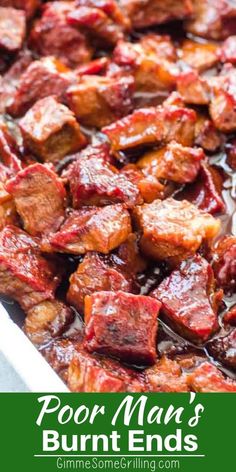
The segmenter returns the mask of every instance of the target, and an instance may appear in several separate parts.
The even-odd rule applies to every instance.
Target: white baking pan
[[[66,386],[59,377],[36,349],[23,332],[10,317],[4,306],[0,302],[0,350],[10,363],[31,392],[67,392],[69,391]]]

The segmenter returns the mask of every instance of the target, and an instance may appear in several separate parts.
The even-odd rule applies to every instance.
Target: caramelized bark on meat
[[[117,204],[101,208],[91,207],[81,209],[81,210],[72,212],[66,221],[62,226],[59,232],[54,235],[50,239],[50,244],[53,249],[57,251],[75,254],[84,254],[89,251],[96,251],[107,254],[125,241],[131,232],[131,225],[129,213],[121,204]]]
[[[217,64],[219,59],[218,54],[218,46],[213,42],[205,42],[207,43],[197,42],[189,39],[185,39],[179,52],[181,60],[192,68],[197,70],[201,72],[212,67]]]
[[[170,198],[163,201],[157,199],[152,203],[137,207],[134,211],[134,215],[138,228],[141,232],[141,237],[140,244],[144,253],[156,259],[165,260],[172,263],[185,259],[196,252],[202,242],[213,238],[218,232],[220,228],[220,222],[209,214],[199,210],[193,205],[185,200],[180,202]]]
[[[55,1],[53,2],[47,2],[43,8],[43,13],[41,17],[35,21],[30,34],[30,44],[36,52],[43,56],[47,56],[51,55],[55,56],[66,65],[70,67],[74,67],[91,59],[92,51],[88,45],[85,36],[77,29],[73,27],[68,23],[67,18],[68,13],[74,9],[74,2],[66,1]]]
[[[55,263],[48,260],[40,254],[35,240],[19,228],[12,226],[6,226],[0,234],[0,293],[8,296],[18,301],[23,309],[27,311],[35,305],[45,300],[49,300],[53,298],[55,290],[59,283],[60,279],[60,272]]]
[[[68,69],[58,60],[52,57],[42,58],[43,59],[33,61],[22,74],[9,106],[7,108],[9,113],[15,117],[21,116],[38,100],[52,95],[60,99],[64,96],[67,88],[73,83],[74,79],[71,74],[69,69]]]
[[[235,96],[236,78],[236,69],[232,68],[233,69],[225,69],[225,73],[221,76],[217,77],[214,84],[212,88],[212,96],[209,111],[212,119],[217,129],[221,131],[226,133],[236,131],[236,100]]]
[[[82,157],[72,163],[68,170],[67,175],[69,181],[71,196],[72,194],[73,207],[78,208],[85,205],[103,206],[108,204],[117,203],[123,203],[128,207],[132,207],[137,204],[142,203],[142,199],[138,187],[122,173],[121,173],[113,166],[96,156],[88,158],[85,154],[85,158]]]
[[[236,10],[235,3],[230,0],[221,0],[217,1],[213,0],[192,0],[193,6],[193,14],[191,18],[186,21],[186,30],[194,35],[216,40],[223,39],[235,31],[236,19]]]
[[[152,175],[159,179],[165,179],[180,183],[192,182],[196,177],[200,168],[200,162],[205,156],[203,150],[183,146],[173,141],[166,146],[160,149],[147,152],[137,163],[137,166],[147,175]]]
[[[76,392],[126,392],[139,392],[144,390],[142,375],[133,370],[121,366],[117,361],[111,360],[98,356],[93,356],[80,349],[72,360],[69,367],[68,374],[68,385],[71,391]]]
[[[8,52],[14,52],[18,50],[22,47],[26,31],[26,23],[25,12],[17,10],[13,8],[4,8],[0,6],[0,49],[4,50]]]
[[[196,70],[190,70],[179,74],[177,81],[177,89],[183,99],[185,103],[189,104],[200,105],[208,105],[210,100],[210,94],[211,90],[207,80],[200,76]]]
[[[226,236],[219,241],[213,253],[213,268],[218,285],[222,287],[227,291],[234,293],[236,286],[236,237],[232,236]]]
[[[228,367],[232,369],[236,370],[236,329],[234,329],[229,333],[214,339],[208,344],[207,348],[211,355],[216,359],[221,362]]]
[[[156,355],[157,317],[161,304],[146,296],[129,294],[121,291],[113,292],[101,291],[85,297],[85,320],[86,324],[85,337],[85,347],[91,352],[96,352],[105,354],[116,357],[124,361],[138,365],[147,365],[155,363]]]
[[[136,110],[130,115],[106,127],[102,130],[108,137],[111,143],[111,147],[113,152],[125,150],[143,145],[158,144],[162,142],[167,142],[174,140],[186,146],[191,146],[194,138],[194,128],[196,120],[196,113],[192,110],[176,106],[167,105],[163,107],[152,107]]]
[[[160,198],[162,199],[164,194],[164,186],[154,175],[145,173],[145,168],[143,171],[134,164],[128,164],[121,169],[121,174],[123,174],[138,188],[142,198],[145,203],[152,203],[155,199]]]
[[[213,122],[209,118],[199,114],[198,113],[195,128],[195,145],[202,147],[206,151],[213,152],[217,150],[220,146],[222,141],[222,137],[220,133],[216,128]]]
[[[232,36],[229,36],[223,43],[221,47],[219,55],[222,62],[229,62],[233,64],[236,64],[236,35]]]
[[[206,341],[218,328],[217,311],[222,294],[214,292],[215,283],[212,268],[206,260],[197,255],[193,258],[183,262],[178,270],[173,271],[152,293],[151,295],[162,303],[162,311],[166,318],[174,329],[182,335],[192,341],[201,343]]]
[[[67,92],[67,102],[81,123],[85,125],[100,128],[109,124],[121,117],[126,115],[132,111],[133,107],[132,99],[134,88],[134,81],[132,76],[127,76],[115,78],[97,76],[95,75],[83,75],[81,78],[79,83],[70,87]]]
[[[113,53],[113,61],[117,64],[134,75],[136,90],[146,92],[144,91],[152,92],[160,90],[172,90],[176,81],[176,77],[178,73],[178,68],[175,63],[176,59],[176,53],[175,48],[169,36],[162,36],[150,34],[141,38],[138,43],[133,43],[124,41],[120,41],[117,45]]]
[[[7,182],[6,187],[7,191],[13,196],[16,205],[17,211],[23,221],[24,229],[30,234],[34,236],[39,236],[57,231],[64,220],[65,214],[65,201],[66,193],[63,184],[54,171],[47,166],[38,163],[27,167],[16,175],[16,177]]]
[[[32,17],[38,7],[40,6],[41,0],[0,0],[0,6],[5,7],[11,7],[22,10],[25,10],[26,14],[28,18]]]
[[[208,362],[204,362],[199,366],[190,374],[188,376],[188,384],[190,388],[197,392],[201,392],[205,393],[210,392],[236,392],[236,383],[227,377],[226,379],[219,369],[210,363]]]
[[[122,272],[117,265],[108,259],[106,259],[97,253],[88,253],[78,267],[76,271],[70,276],[70,286],[67,295],[67,301],[77,309],[80,313],[84,313],[84,299],[86,295],[90,295],[95,292],[104,291],[116,291],[120,290],[124,292],[132,292],[134,289],[134,284],[131,276],[126,275],[125,271]]]
[[[92,40],[103,46],[107,44],[112,46],[120,39],[124,37],[124,33],[130,28],[130,23],[127,17],[123,15],[116,1],[112,0],[106,0],[102,2],[98,2],[95,0],[80,0],[76,2],[76,7],[67,16],[68,23],[78,28],[90,36]]]
[[[164,23],[171,21],[185,18],[191,15],[192,11],[192,0],[181,0],[183,1],[175,0],[121,0],[121,5],[126,13],[130,19],[133,27],[136,28],[141,28]]]
[[[53,97],[46,97],[36,102],[35,104],[20,121],[20,126],[23,136],[25,146],[43,161],[59,161],[67,154],[75,152],[83,147],[86,143],[86,138],[82,133],[73,113],[65,105],[61,104]]]
[[[50,341],[51,339],[62,335],[63,333],[68,327],[74,318],[74,314],[71,309],[61,302],[56,300],[46,300],[38,304],[33,307],[27,312],[27,316],[24,323],[24,330],[27,335],[32,342],[36,345],[42,345]]]
[[[204,211],[212,214],[224,212],[225,208],[224,202],[221,196],[222,184],[222,179],[216,168],[209,166],[206,164],[201,164],[200,170],[195,182],[188,185],[181,191],[176,196],[176,198],[181,200],[186,199],[194,204],[198,208]]]
[[[186,376],[182,374],[181,367],[176,361],[169,359],[164,355],[154,366],[149,368],[145,370],[145,378],[147,385],[148,391],[155,392],[185,392],[189,390],[186,379]]]

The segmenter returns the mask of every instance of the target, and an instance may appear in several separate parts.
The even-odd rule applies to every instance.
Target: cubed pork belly
[[[234,36],[229,36],[223,43],[220,49],[219,55],[222,62],[231,63],[235,65],[236,63],[236,35],[232,35]]]
[[[150,173],[146,173],[144,169],[139,168],[136,164],[126,164],[121,170],[121,174],[124,174],[138,189],[142,198],[145,203],[152,203],[155,199],[160,198],[162,199],[164,195],[164,191],[165,187],[155,176]]]
[[[113,53],[113,59],[116,64],[133,74],[135,81],[135,87],[137,91],[150,92],[154,92],[160,90],[171,90],[175,87],[176,77],[178,74],[178,68],[176,64],[176,50],[169,36],[162,36],[151,34],[144,36],[137,43],[133,43],[126,41],[120,41],[117,45]]]
[[[101,291],[85,297],[85,321],[86,325],[85,336],[85,347],[91,352],[96,352],[105,354],[116,357],[124,361],[138,365],[147,365],[155,363],[156,357],[157,318],[161,304],[152,298],[140,295],[135,295],[120,291],[114,292]]]
[[[55,300],[46,300],[34,306],[28,310],[24,325],[24,330],[28,337],[35,345],[40,346],[47,343],[52,339],[61,336],[74,319],[74,312],[62,302]]]
[[[40,99],[53,95],[59,99],[63,99],[67,88],[73,83],[74,79],[69,69],[56,59],[52,57],[47,57],[39,60],[35,60],[28,66],[19,79],[15,92],[12,97],[10,104],[7,109],[10,114],[15,117],[21,116],[28,111],[29,108],[34,105],[34,103]]]
[[[218,51],[218,45],[213,42],[205,42],[207,43],[197,42],[189,39],[185,39],[183,43],[179,52],[180,59],[186,64],[200,72],[204,71],[216,65],[219,60]]]
[[[73,207],[76,208],[89,205],[102,206],[114,203],[124,203],[127,207],[131,207],[143,202],[141,195],[137,186],[122,173],[120,172],[113,166],[96,156],[88,158],[85,155],[85,158],[81,157],[71,164],[68,170],[67,175],[69,181],[71,196],[72,194]]]
[[[55,1],[51,2],[47,2],[43,7],[43,12],[41,17],[34,22],[29,38],[31,47],[39,54],[42,56],[55,56],[66,65],[73,68],[90,60],[92,55],[92,49],[88,44],[84,34],[69,24],[67,20],[67,16],[74,7],[74,2],[68,1]]]
[[[138,228],[141,233],[141,238],[140,242],[141,248],[145,254],[158,260],[165,260],[171,263],[175,263],[192,255],[198,250],[203,241],[211,240],[218,232],[220,228],[220,222],[211,215],[198,210],[196,206],[186,201],[177,201],[172,198],[167,198],[165,201],[157,200],[150,204],[146,204],[136,207],[134,211],[134,217]]]
[[[224,290],[234,293],[236,288],[236,237],[232,236],[225,236],[219,241],[214,249],[213,254],[213,268],[218,285],[224,288]]]
[[[22,230],[13,226],[6,226],[0,234],[0,293],[8,296],[19,302],[22,308],[27,311],[37,304],[45,300],[49,300],[54,297],[54,293],[60,281],[60,272],[56,264],[52,261],[42,256],[34,239]]]
[[[109,124],[131,112],[133,108],[133,102],[134,80],[131,75],[122,77],[115,78],[92,75],[83,75],[77,85],[72,85],[67,91],[67,101],[69,106],[73,111],[80,122],[85,125],[100,128]]]
[[[0,0],[0,6],[3,7],[12,7],[20,10],[24,10],[28,18],[32,17],[37,9],[40,5],[41,4],[41,0]]]
[[[5,8],[0,6],[0,50],[3,50],[9,53],[18,51],[22,47],[26,32],[26,18],[24,12],[13,8]]]
[[[160,149],[149,151],[137,162],[137,166],[147,175],[153,175],[158,179],[165,179],[180,183],[192,182],[196,177],[200,169],[200,163],[205,157],[203,150],[199,148],[184,147],[176,142],[172,141],[164,147]]]
[[[175,195],[178,200],[186,199],[190,202],[194,204],[198,208],[203,211],[207,212],[211,214],[223,213],[225,210],[225,204],[221,196],[222,185],[223,183],[222,178],[217,169],[202,162],[199,173],[195,181],[190,184],[186,185],[184,189]]]
[[[153,392],[185,392],[189,390],[187,383],[186,376],[182,372],[180,365],[175,361],[164,356],[159,360],[157,361],[155,365],[145,370],[145,378],[147,385],[147,390]]]
[[[72,392],[94,392],[98,393],[113,392],[139,392],[144,391],[144,382],[141,374],[131,369],[121,366],[117,361],[98,356],[94,356],[81,349],[79,349],[69,365],[68,374],[68,386]]]
[[[210,97],[211,89],[206,79],[200,76],[196,70],[189,70],[179,74],[177,80],[177,89],[183,99],[185,103],[189,104],[200,105],[208,105],[210,101]]]
[[[188,375],[188,384],[191,390],[204,393],[213,392],[217,393],[218,392],[236,393],[236,382],[230,379],[225,377],[219,369],[215,366],[209,362],[204,362],[197,367],[192,373]]]
[[[221,362],[228,367],[232,369],[236,370],[236,330],[235,328],[228,333],[224,335],[214,339],[208,343],[207,348],[210,354],[217,360]]]
[[[174,329],[184,337],[196,343],[203,343],[217,330],[218,326],[217,315],[218,307],[223,293],[214,292],[215,287],[215,283],[213,271],[209,263],[199,255],[196,256],[181,263],[180,268],[172,272],[151,294],[154,298],[159,300],[162,304],[162,313]]]
[[[17,176],[8,181],[5,187],[8,192],[13,196],[16,205],[17,211],[23,221],[24,229],[30,234],[34,236],[40,236],[57,231],[64,220],[65,216],[65,207],[66,193],[62,182],[55,172],[49,166],[37,163],[27,167],[16,175]]]
[[[231,67],[225,67],[222,72],[221,75],[215,78],[212,88],[212,95],[209,109],[210,115],[217,129],[225,133],[232,132],[236,130],[236,99],[235,95],[236,81],[236,69],[229,65]]]
[[[205,116],[198,113],[195,128],[195,145],[202,147],[206,151],[213,152],[218,150],[222,142],[222,136],[220,132],[216,128],[212,120]]]
[[[96,0],[78,0],[75,7],[67,16],[67,22],[71,25],[79,28],[80,31],[84,31],[93,41],[97,42],[98,46],[114,45],[119,39],[123,38],[125,33],[130,29],[130,23],[127,17],[124,15],[117,2],[113,0],[106,0],[98,3]]]
[[[136,110],[130,115],[106,127],[102,130],[108,137],[111,143],[111,148],[113,152],[122,151],[139,146],[158,144],[175,140],[185,146],[192,146],[194,138],[194,130],[196,119],[196,114],[194,110],[175,106],[166,105],[164,106],[144,108]]]
[[[181,0],[183,1],[175,0],[121,0],[121,5],[125,13],[127,14],[131,21],[133,28],[141,28],[150,26],[169,22],[175,20],[181,20],[190,16],[192,12],[192,0]]]
[[[119,204],[115,204],[100,208],[92,207],[88,207],[71,213],[66,221],[57,233],[50,238],[50,247],[56,251],[74,254],[84,254],[89,251],[96,251],[107,254],[125,241],[131,232],[131,226],[130,215],[123,205]]]
[[[58,102],[53,96],[42,99],[36,102],[33,106],[20,121],[20,126],[22,133],[25,147],[35,154],[40,160],[49,162],[58,161],[68,154],[75,152],[83,147],[86,143],[86,138],[82,133],[74,115],[69,108]]]
[[[130,277],[116,265],[112,260],[107,259],[97,253],[89,252],[79,265],[76,271],[70,276],[70,286],[67,295],[67,301],[77,309],[80,313],[84,313],[84,300],[86,295],[90,295],[95,292],[104,291],[112,291],[116,292],[120,290],[124,292],[132,292],[134,289],[134,284],[131,275]]]
[[[194,34],[192,35],[200,36],[204,38],[213,39],[215,40],[224,39],[235,31],[236,19],[236,9],[235,2],[231,0],[220,0],[216,2],[215,0],[192,0],[193,6],[193,13],[190,19],[187,20],[185,25],[187,32]]]

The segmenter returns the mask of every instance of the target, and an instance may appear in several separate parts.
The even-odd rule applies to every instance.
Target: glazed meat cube
[[[132,111],[133,107],[132,99],[134,88],[134,79],[130,76],[115,78],[104,77],[93,75],[83,75],[79,83],[70,87],[67,92],[67,101],[69,106],[73,111],[80,122],[85,125],[100,128],[109,124],[119,118],[126,115]]]
[[[20,121],[20,126],[23,136],[25,146],[43,161],[58,161],[66,155],[74,152],[78,150],[86,144],[86,139],[82,133],[73,113],[65,105],[61,104],[53,97],[47,97],[38,101],[26,114]]]
[[[197,71],[201,72],[212,67],[217,64],[218,60],[219,60],[218,55],[218,46],[214,42],[200,43],[189,39],[185,39],[180,50],[180,57],[183,62],[187,64],[192,68],[197,70]]]
[[[0,50],[2,49],[8,52],[15,52],[21,48],[25,37],[26,29],[26,20],[24,11],[19,11],[13,8],[2,8],[0,5]]]
[[[207,349],[214,358],[221,362],[229,368],[236,369],[236,329],[233,329],[231,332],[223,336],[217,338],[208,343]]]
[[[226,236],[219,241],[217,245],[213,254],[213,267],[214,271],[218,284],[224,288],[227,291],[234,293],[236,288],[236,237],[232,236]]]
[[[135,43],[120,41],[117,45],[113,53],[113,59],[115,63],[124,68],[134,75],[136,90],[153,92],[159,90],[171,90],[174,86],[176,81],[176,77],[178,73],[178,69],[175,63],[176,59],[176,52],[173,44],[169,36],[162,36],[151,34],[141,38],[139,42]]]
[[[220,50],[220,58],[222,62],[228,62],[234,64],[236,64],[236,34],[235,36],[231,36],[226,39],[223,44]]]
[[[120,245],[117,249],[116,252],[111,255],[112,262],[115,267],[123,273],[127,275],[125,276],[130,279],[135,277],[138,273],[142,273],[147,267],[147,264],[143,257],[140,255],[138,243],[138,236],[132,233],[128,237],[125,242]]]
[[[168,357],[164,356],[153,366],[145,370],[145,377],[147,384],[148,391],[155,392],[185,392],[189,390],[187,385],[186,378],[182,373],[180,366],[177,362],[167,358]]]
[[[236,78],[236,69],[232,67],[225,69],[220,77],[216,78],[214,84],[212,88],[212,96],[209,111],[212,119],[217,129],[225,133],[232,132],[236,130],[236,100],[235,96]]]
[[[125,241],[131,232],[131,225],[129,213],[122,205],[118,204],[100,208],[93,207],[72,212],[58,233],[57,233],[50,238],[50,245],[56,250],[62,252],[66,252],[74,254],[84,254],[89,251],[96,251],[107,254]]]
[[[198,72],[194,70],[190,70],[179,74],[177,81],[177,89],[183,99],[185,103],[199,105],[208,105],[210,100],[210,94],[211,90],[207,80],[199,76]]]
[[[61,302],[56,300],[46,300],[36,305],[29,310],[28,310],[24,325],[24,330],[27,335],[32,342],[36,345],[41,345],[46,343],[50,341],[51,339],[62,335],[63,333],[68,327],[73,320],[74,315],[71,309]]]
[[[152,107],[136,110],[130,115],[106,127],[102,130],[108,137],[111,143],[112,152],[115,152],[143,145],[158,144],[164,141],[168,142],[174,140],[186,146],[191,146],[194,138],[194,129],[196,118],[196,113],[192,110],[180,107],[168,105],[164,107]]]
[[[138,187],[141,196],[146,203],[150,203],[158,198],[163,198],[164,192],[164,185],[159,182],[155,176],[149,174],[147,175],[140,169],[134,164],[128,164],[121,169],[121,173],[125,175],[134,185]]]
[[[216,168],[207,165],[202,163],[199,173],[195,182],[185,186],[183,190],[176,194],[176,199],[181,200],[186,199],[192,203],[198,208],[203,211],[213,214],[217,213],[221,213],[225,211],[225,205],[223,200],[221,196],[222,186],[222,178]]]
[[[20,159],[20,152],[16,141],[13,136],[10,132],[8,127],[5,122],[0,123],[0,156],[1,160],[9,170],[9,174],[14,174],[22,169],[22,163]]]
[[[32,62],[26,69],[21,76],[17,85],[15,92],[12,97],[10,104],[8,107],[8,112],[15,117],[21,116],[38,100],[52,95],[60,99],[64,97],[66,89],[72,84],[74,80],[69,70],[63,64],[53,57],[48,57]]]
[[[204,362],[199,366],[190,374],[188,376],[188,383],[190,388],[197,392],[201,392],[205,393],[210,392],[236,392],[236,383],[230,379],[224,377],[220,370],[209,362]]]
[[[125,175],[121,173],[114,167],[107,163],[97,157],[91,157],[89,158],[80,158],[70,165],[67,174],[69,181],[73,204],[74,209],[86,205],[90,205],[101,206],[114,203],[124,203],[128,207],[132,207],[137,204],[142,203],[142,199],[138,187],[129,180]]]
[[[205,156],[203,150],[183,146],[173,141],[166,146],[158,150],[149,151],[137,162],[137,166],[147,175],[151,174],[152,175],[159,179],[165,179],[180,183],[192,182],[196,177],[200,168],[200,162]]]
[[[185,259],[196,252],[202,243],[202,242],[213,238],[218,232],[220,228],[220,222],[209,214],[199,210],[193,205],[187,201],[177,201],[172,198],[169,198],[163,201],[157,199],[152,203],[137,207],[134,211],[134,215],[138,228],[141,232],[141,241],[140,239],[141,248],[146,255],[158,260],[165,260],[172,263]]]
[[[40,0],[0,0],[0,6],[5,7],[11,7],[22,10],[25,10],[26,14],[28,18],[32,17],[36,10],[39,6],[41,2]]]
[[[27,311],[35,305],[45,300],[49,300],[54,297],[54,293],[60,281],[58,269],[54,263],[41,256],[35,240],[19,228],[12,226],[6,226],[0,234],[0,293],[8,296],[19,302],[22,308]]]
[[[183,1],[175,0],[121,0],[120,2],[123,9],[130,19],[133,27],[136,28],[141,28],[163,23],[171,21],[180,19],[181,20],[191,15],[192,11],[192,0],[181,0]]]
[[[68,13],[74,9],[74,2],[66,1],[55,1],[53,2],[47,2],[43,7],[43,14],[34,24],[30,36],[30,44],[41,56],[55,56],[66,65],[73,68],[90,60],[92,55],[92,50],[88,45],[85,36],[77,29],[68,24],[67,17]]]
[[[173,328],[184,337],[194,342],[201,343],[205,342],[218,328],[217,311],[222,293],[214,293],[214,284],[215,286],[213,271],[209,263],[198,255],[193,258],[182,262],[179,269],[172,272],[151,294],[154,298],[159,300],[162,304],[162,311],[165,317]]]
[[[97,352],[117,357],[124,361],[138,365],[151,364],[155,362],[156,356],[157,317],[161,304],[148,297],[140,295],[135,295],[119,291],[115,292],[96,292],[85,298],[85,320],[86,324],[85,339],[85,347],[91,352]]]
[[[103,45],[107,43],[113,45],[124,36],[124,32],[128,30],[130,26],[129,20],[124,16],[117,3],[113,0],[107,0],[102,2],[98,2],[95,0],[80,0],[76,2],[76,7],[67,16],[68,23],[76,27],[90,35],[92,39],[97,40]]]
[[[216,40],[225,38],[235,31],[236,19],[236,9],[235,2],[231,0],[220,0],[216,2],[215,0],[192,0],[193,6],[193,14],[191,18],[186,21],[186,30],[194,35]]]
[[[195,129],[195,145],[202,147],[206,151],[213,152],[217,150],[220,146],[222,141],[220,132],[216,128],[211,120],[204,116],[198,114]]]
[[[138,392],[143,391],[144,387],[143,382],[142,375],[131,369],[126,368],[120,365],[117,361],[92,355],[87,353],[80,348],[79,352],[76,353],[70,364],[68,372],[68,385],[71,391],[76,392],[127,392]]]
[[[67,295],[67,301],[77,309],[80,313],[84,313],[84,300],[86,295],[90,295],[95,292],[106,291],[116,291],[120,290],[124,292],[133,292],[133,285],[132,280],[128,280],[122,272],[118,270],[114,263],[114,266],[100,255],[96,253],[88,253],[78,267],[76,272],[71,275],[70,280],[70,286]]]
[[[6,185],[6,189],[13,197],[16,205],[17,211],[23,221],[24,229],[30,234],[34,236],[39,236],[53,232],[58,230],[64,219],[65,215],[65,203],[66,193],[63,184],[59,178],[50,167],[38,163],[27,167],[16,175],[13,179],[9,180]]]

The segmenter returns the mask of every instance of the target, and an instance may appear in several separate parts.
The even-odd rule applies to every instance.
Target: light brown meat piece
[[[219,60],[218,51],[218,45],[213,42],[205,42],[207,43],[197,42],[189,39],[185,39],[183,43],[181,48],[179,51],[180,59],[192,68],[200,72],[204,71],[216,65]]]
[[[26,114],[20,121],[20,126],[26,148],[27,148],[43,161],[58,161],[68,154],[75,152],[83,147],[86,143],[86,138],[82,133],[73,113],[65,105],[61,104],[53,97],[47,97],[38,101]]]
[[[0,5],[0,50],[2,50],[9,53],[18,51],[22,47],[26,32],[26,23],[25,12],[17,10],[13,8],[2,8]]]
[[[37,163],[27,167],[16,175],[17,176],[7,182],[6,187],[7,191],[11,194],[14,199],[18,213],[21,217],[25,230],[30,234],[34,236],[41,236],[58,230],[65,217],[65,213],[66,193],[62,182],[57,175],[49,166]]]
[[[199,210],[193,205],[185,200],[178,202],[171,197],[163,201],[157,199],[152,203],[137,207],[134,211],[134,217],[139,230],[141,231],[141,241],[140,239],[141,248],[145,254],[156,259],[165,260],[172,263],[180,261],[194,254],[205,240],[211,240],[218,232],[220,228],[220,221],[210,215]]]
[[[211,89],[206,79],[200,76],[196,70],[191,70],[182,73],[178,75],[177,82],[177,89],[179,93],[183,99],[185,103],[189,104],[200,105],[208,105],[210,100]]]
[[[225,133],[232,132],[236,130],[236,98],[235,94],[236,82],[236,68],[234,68],[228,63],[222,71],[220,76],[214,79],[212,90],[212,94],[210,106],[209,111],[212,119],[217,129]]]
[[[187,379],[190,389],[196,392],[208,393],[209,392],[225,392],[230,393],[236,392],[236,382],[230,379],[224,377],[220,370],[215,366],[208,362],[204,362],[199,366],[190,374],[189,374]]]
[[[235,31],[236,19],[236,6],[234,1],[230,0],[192,0],[193,6],[193,13],[191,18],[186,21],[186,30],[194,35],[216,40],[224,39]]]
[[[41,0],[0,0],[0,6],[5,7],[12,7],[20,10],[24,10],[26,12],[27,18],[28,18],[32,17],[35,12],[40,5],[41,4]]]
[[[155,392],[187,392],[189,389],[186,379],[186,375],[183,374],[180,366],[176,361],[169,359],[164,355],[154,366],[149,368],[145,370],[145,378],[147,385],[148,391]]]

